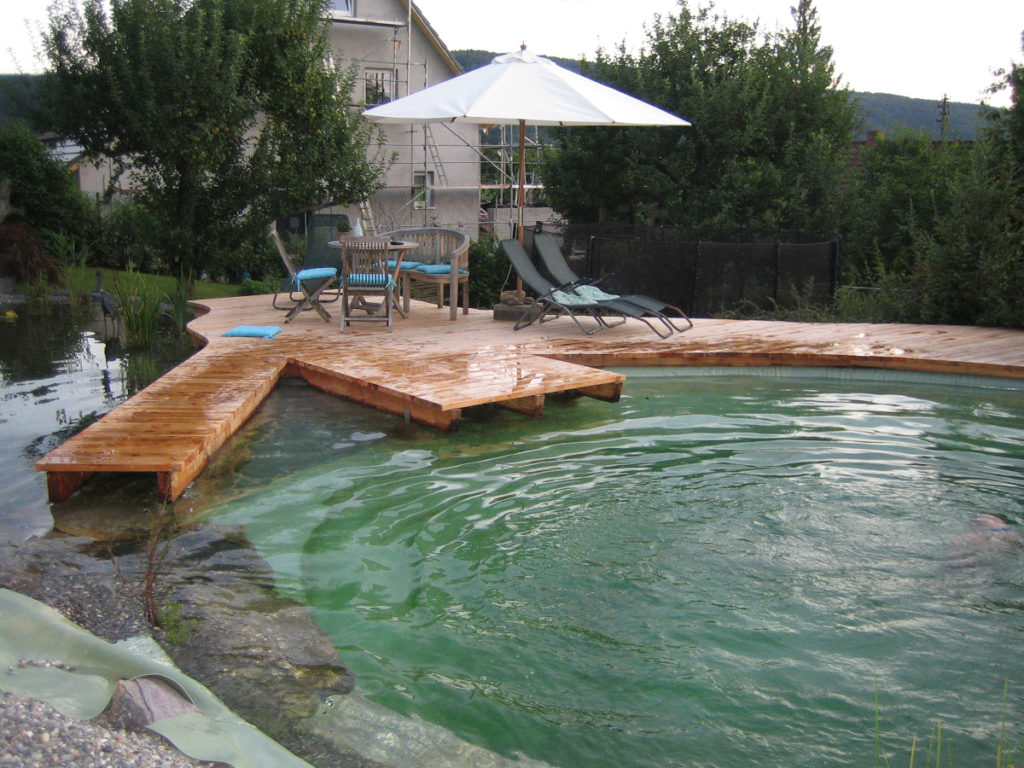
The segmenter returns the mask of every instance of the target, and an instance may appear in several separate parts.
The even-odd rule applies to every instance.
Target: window
[[[412,196],[415,210],[434,209],[434,198],[433,194],[434,176],[434,171],[416,171],[413,175],[413,183]]]
[[[365,102],[367,106],[383,104],[392,101],[394,97],[394,74],[393,70],[375,69],[366,69],[365,74]]]
[[[329,15],[332,17],[351,17],[355,16],[355,0],[331,0],[329,7]]]

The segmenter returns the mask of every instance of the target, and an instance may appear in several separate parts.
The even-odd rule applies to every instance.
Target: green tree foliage
[[[694,125],[686,129],[577,129],[560,131],[561,149],[548,157],[543,173],[549,199],[569,220],[626,220],[638,223],[656,221],[689,227],[802,228],[830,233],[836,224],[846,148],[859,124],[856,107],[849,102],[849,92],[837,86],[830,49],[821,45],[816,13],[810,0],[801,0],[794,12],[794,28],[765,36],[753,25],[716,14],[711,4],[692,11],[686,0],[680,0],[678,14],[656,18],[648,30],[647,47],[636,57],[621,47],[613,58],[599,51],[595,64],[586,67],[592,76],[689,119]]]
[[[264,238],[270,220],[294,211],[359,200],[374,190],[382,163],[366,160],[373,133],[348,104],[355,74],[331,64],[324,20],[327,0],[85,0],[81,10],[75,0],[59,0],[51,9],[45,47],[51,68],[45,77],[44,96],[55,129],[78,140],[91,155],[111,157],[117,164],[117,174],[151,216],[150,243],[165,255],[164,267],[177,275],[218,271],[219,264],[245,268],[233,256],[246,238]]]
[[[61,162],[51,155],[24,122],[0,123],[0,179],[10,179],[10,204],[23,212],[18,216],[38,232],[52,231],[73,232],[93,225],[93,209],[87,198],[80,193],[73,178]]]
[[[986,183],[981,204],[974,215],[992,235],[979,252],[979,266],[983,311],[981,322],[1019,327],[1024,327],[1024,304],[1021,300],[1021,292],[1024,285],[1024,65],[1014,65],[1005,71],[995,90],[1009,90],[1012,104],[1006,111],[992,111],[990,123],[980,144],[981,157],[978,164],[982,167]],[[1024,34],[1022,34],[1022,52],[1024,52]]]
[[[1024,306],[1020,299],[1024,278],[1024,75],[1018,65],[1005,72],[998,87],[1011,89],[1011,108],[990,111],[990,120],[973,144],[934,142],[927,134],[906,132],[884,139],[862,151],[859,173],[851,180],[851,200],[845,245],[847,282],[880,287],[891,318],[904,321],[1024,327]]]
[[[862,279],[883,274],[903,274],[913,269],[917,244],[922,233],[934,231],[937,223],[946,215],[959,192],[958,187],[968,159],[969,147],[948,144],[938,147],[925,132],[902,131],[865,147],[859,152],[859,170],[852,178],[853,192],[845,230],[845,249],[850,258],[847,267]]]
[[[56,253],[56,245],[61,242],[69,250],[86,249],[98,232],[99,220],[95,205],[79,191],[68,171],[60,161],[53,157],[27,126],[20,122],[0,123],[0,195],[10,195],[0,205],[0,274],[13,276],[20,282],[30,284],[41,290],[61,279],[61,262],[67,253]]]

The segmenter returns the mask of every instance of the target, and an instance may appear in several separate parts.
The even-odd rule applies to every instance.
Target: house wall
[[[458,229],[477,238],[480,205],[479,188],[479,128],[474,125],[415,125],[380,126],[385,138],[385,153],[396,158],[384,178],[385,188],[370,200],[376,231],[411,226],[439,226]],[[458,75],[458,66],[425,21],[414,12],[410,38],[408,7],[403,0],[355,0],[354,17],[332,19],[329,37],[337,61],[344,65],[355,63],[361,73],[353,97],[363,103],[379,92],[382,79],[390,101]],[[431,180],[429,205],[416,204],[413,199],[423,192],[415,183],[423,178]],[[357,206],[329,208],[330,213],[346,213],[352,221],[362,215]]]

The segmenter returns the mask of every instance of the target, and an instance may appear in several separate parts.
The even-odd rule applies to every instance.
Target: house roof
[[[445,61],[450,68],[454,76],[462,73],[462,69],[450,51],[444,43],[434,28],[421,12],[416,3],[411,0],[401,0],[404,4],[412,6],[412,16],[414,21],[420,28],[430,42]]]

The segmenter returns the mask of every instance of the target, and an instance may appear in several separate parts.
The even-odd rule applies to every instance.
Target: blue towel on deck
[[[272,338],[280,332],[282,328],[275,326],[260,326],[240,325],[222,334],[222,336],[229,337],[249,337]]]

